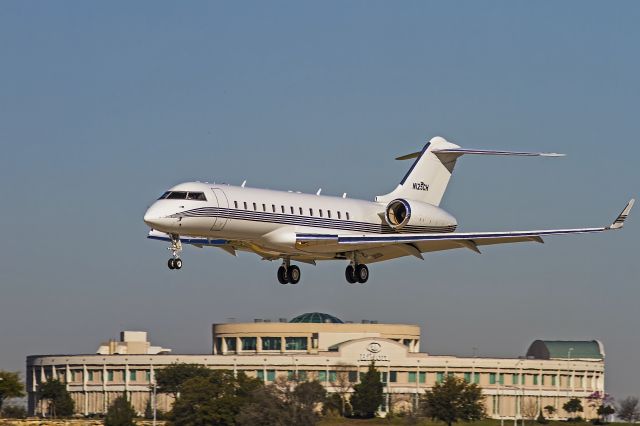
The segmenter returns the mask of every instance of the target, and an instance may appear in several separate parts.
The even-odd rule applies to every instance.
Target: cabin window
[[[234,208],[237,209],[238,207],[238,202],[236,201],[234,201]]]
[[[262,208],[263,212],[266,212],[266,205],[264,204],[262,204]]]
[[[253,205],[253,210],[256,211],[257,210],[257,206],[256,203],[252,203]]]
[[[331,218],[331,211],[329,210],[327,210],[327,217],[330,218]]]
[[[299,214],[302,215],[303,215],[303,208],[301,207],[299,207]]]
[[[313,210],[311,207],[309,210],[310,216],[313,216]]]
[[[349,212],[346,212],[346,219],[349,220],[350,220],[350,216]]]
[[[322,217],[323,217],[323,213],[322,209],[319,209],[319,216]]]
[[[244,209],[247,210],[247,202],[242,203],[244,204]]]
[[[290,210],[291,214],[294,214],[294,207],[292,206],[290,206]]]
[[[337,211],[337,218],[340,219],[341,219],[341,212],[339,211]]]
[[[276,207],[273,203],[272,206],[272,210],[274,214],[276,211]]]
[[[285,206],[281,205],[281,211],[284,215],[285,211]]]

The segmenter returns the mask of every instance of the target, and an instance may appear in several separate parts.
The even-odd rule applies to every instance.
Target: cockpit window
[[[203,192],[188,192],[187,197],[188,200],[195,200],[202,201],[206,201],[206,198]]]
[[[207,201],[205,194],[202,192],[196,192],[174,191],[166,191],[159,199],[187,200]]]

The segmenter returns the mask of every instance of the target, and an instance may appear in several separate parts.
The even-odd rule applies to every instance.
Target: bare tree
[[[345,415],[346,407],[346,403],[347,397],[353,388],[353,385],[349,379],[349,374],[351,371],[355,371],[356,367],[351,365],[345,364],[338,364],[336,367],[336,373],[335,380],[330,381],[332,386],[340,396],[341,400],[341,415]]]
[[[635,422],[640,420],[640,410],[639,401],[638,397],[634,397],[630,396],[620,401],[618,408],[618,412],[617,416],[621,419],[631,423]]]
[[[522,405],[521,410],[523,418],[532,420],[536,418],[539,412],[538,407],[537,398],[527,397],[522,401]]]

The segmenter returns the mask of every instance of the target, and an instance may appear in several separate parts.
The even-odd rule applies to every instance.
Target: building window
[[[518,383],[518,374],[512,374],[512,385],[517,385]]]
[[[416,378],[417,374],[416,372],[408,372],[408,382],[410,383],[414,383],[416,382]]]
[[[286,346],[286,350],[307,350],[307,338],[305,337],[287,337],[285,338]]]
[[[333,383],[337,382],[337,371],[329,371],[329,381]]]
[[[444,377],[444,372],[437,372],[436,375],[436,381],[437,383],[441,383],[443,381]]]
[[[89,372],[88,370],[88,381],[94,381],[94,372],[90,370]]]
[[[426,372],[419,372],[419,376],[418,374],[419,379],[419,383],[425,383],[426,381]]]
[[[545,377],[547,376],[543,375],[541,377],[541,385],[544,386],[545,386]]]
[[[480,382],[480,373],[474,373],[474,382],[475,384],[479,384]]]
[[[219,354],[223,353],[223,339],[224,338],[218,337],[216,339],[216,352]]]
[[[349,371],[348,374],[348,378],[349,382],[353,383],[357,382],[358,374],[357,376],[357,371]]]
[[[262,337],[262,350],[268,350],[266,351],[273,350],[281,350],[281,338],[279,337]]]
[[[537,373],[536,375],[533,375],[533,385],[538,385],[538,381],[539,381]]]
[[[327,372],[325,371],[318,371],[317,376],[317,380],[320,382],[325,382],[327,379]]]
[[[297,379],[295,372],[295,370],[288,370],[287,374],[287,378],[289,381],[293,381]]]
[[[241,337],[241,349],[244,351],[254,351],[256,350],[257,342],[257,338],[255,337]]]
[[[267,381],[271,381],[271,382],[275,381],[276,371],[274,370],[267,370]]]
[[[504,374],[502,373],[500,373],[498,377],[499,384],[504,385]]]
[[[397,371],[391,371],[389,381],[392,383],[396,383],[397,381]]]
[[[551,377],[551,384],[552,386],[556,386],[556,377],[557,376],[553,375]]]
[[[256,376],[259,380],[264,381],[264,370],[256,370]]]
[[[496,373],[490,373],[489,376],[489,384],[493,384],[492,385],[496,383]]]
[[[137,370],[130,370],[129,373],[129,380],[132,381],[136,381],[137,379]]]
[[[108,373],[108,380],[109,382],[113,382],[114,380],[114,372],[113,370],[109,370]]]
[[[151,382],[151,372],[152,371],[148,370],[146,371],[145,372],[145,378],[146,382]]]
[[[226,338],[227,350],[235,352],[237,349],[236,342],[237,342],[235,337],[229,337],[231,338]]]
[[[412,340],[410,339],[403,339],[403,344],[408,347],[411,345]]]
[[[472,382],[471,381],[471,372],[465,372],[464,375],[464,381],[468,383]]]

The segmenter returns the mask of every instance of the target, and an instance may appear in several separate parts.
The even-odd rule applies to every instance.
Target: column
[[[257,336],[256,339],[256,352],[258,353],[262,352],[262,338],[261,336]]]

